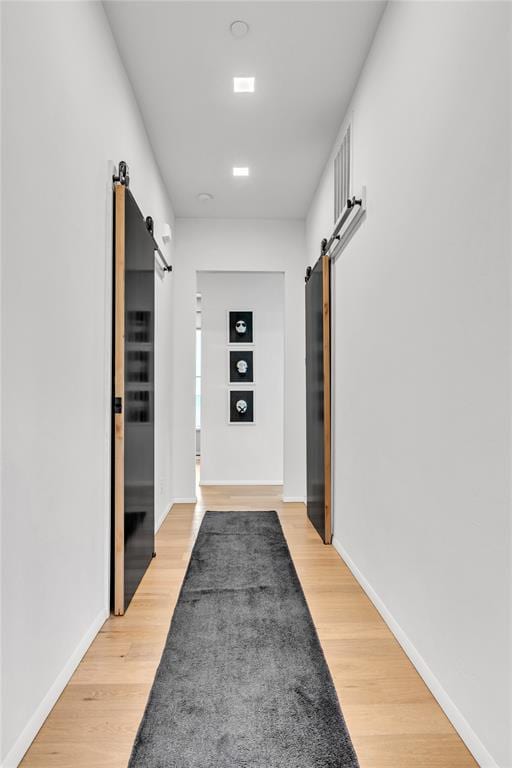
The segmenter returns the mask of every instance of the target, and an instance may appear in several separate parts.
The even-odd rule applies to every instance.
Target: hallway
[[[1,93],[0,430],[0,768],[512,768],[512,142],[512,0],[72,0],[0,0]]]
[[[125,616],[108,618],[20,765],[28,768],[125,768],[160,658],[170,622],[197,532],[206,510],[277,510],[336,688],[341,705],[362,768],[473,768],[476,763],[388,628],[333,547],[325,547],[306,517],[304,504],[282,503],[280,486],[256,487],[210,487],[197,485],[198,503],[175,505],[157,533],[157,554]]]

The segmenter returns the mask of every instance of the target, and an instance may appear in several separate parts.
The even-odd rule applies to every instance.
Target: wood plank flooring
[[[199,489],[198,504],[175,504],[157,535],[157,554],[125,616],[109,618],[104,625],[20,765],[29,768],[125,768],[162,651],[175,603],[200,523],[206,509],[277,509],[345,715],[362,768],[474,768],[478,766],[377,612],[334,549],[324,545],[307,520],[304,505],[282,503],[280,486],[262,487],[205,487]]]

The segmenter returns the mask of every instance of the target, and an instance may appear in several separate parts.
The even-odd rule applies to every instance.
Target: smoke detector
[[[244,37],[248,34],[249,30],[249,25],[245,22],[241,20],[236,20],[231,23],[230,27],[230,31],[233,37],[239,39]]]

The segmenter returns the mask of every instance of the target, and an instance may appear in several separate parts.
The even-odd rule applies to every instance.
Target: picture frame
[[[255,425],[255,420],[254,403],[255,393],[254,389],[228,389],[228,423],[231,425]],[[245,410],[241,410],[238,405],[241,401],[246,404]]]
[[[232,348],[227,350],[228,384],[233,385],[253,386],[255,382],[254,359],[254,349],[249,349]]]
[[[254,314],[252,310],[227,310],[227,337],[229,345],[235,345],[242,344],[248,346],[254,345]]]

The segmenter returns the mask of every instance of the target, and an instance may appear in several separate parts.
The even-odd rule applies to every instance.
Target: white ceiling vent
[[[337,222],[343,210],[347,204],[347,200],[352,197],[352,191],[351,187],[352,183],[351,172],[351,123],[347,128],[340,147],[334,161],[334,225]]]

